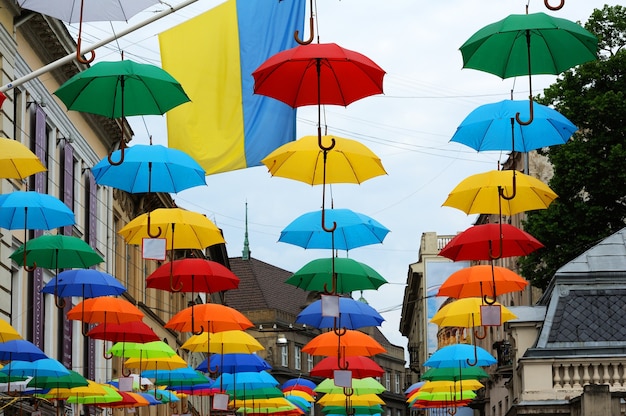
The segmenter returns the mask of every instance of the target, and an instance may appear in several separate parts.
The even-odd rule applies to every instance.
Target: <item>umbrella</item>
[[[353,414],[360,415],[381,415],[384,413],[381,405],[373,405],[371,406],[352,406],[351,409],[353,412]],[[322,413],[326,415],[347,415],[346,406],[338,406],[328,405],[321,409]]]
[[[288,380],[283,383],[281,387],[284,392],[291,388],[300,389],[309,392],[310,394],[314,394],[313,390],[318,385],[312,381],[305,378],[298,377],[294,378]]]
[[[454,261],[469,260],[491,260],[504,257],[523,256],[545,246],[530,234],[512,225],[504,223],[495,224],[485,224],[475,225],[460,233],[448,242],[441,250],[438,254]]]
[[[302,397],[290,395],[285,395],[285,397],[288,401],[297,406],[301,409],[301,410],[306,411],[311,408],[312,404]]]
[[[437,296],[443,296],[455,298],[480,297],[484,299],[489,295],[492,299],[501,294],[519,291],[525,288],[529,283],[514,272],[504,267],[489,265],[476,265],[461,269],[453,273],[443,282],[438,291]]]
[[[385,401],[375,394],[365,394],[359,395],[355,394],[351,395],[347,395],[342,393],[328,393],[321,398],[316,402],[321,406],[332,406],[343,405],[347,403],[351,403],[351,405],[362,406],[385,405]]]
[[[578,128],[556,110],[540,104],[532,102],[534,117],[534,122],[526,125],[513,122],[517,113],[526,120],[529,116],[529,105],[527,100],[504,100],[499,102],[483,105],[476,108],[468,115],[458,127],[450,141],[464,144],[478,151],[501,150],[507,150],[519,152],[525,152],[549,146],[565,144]]]
[[[215,293],[238,288],[240,279],[229,269],[223,265],[217,262],[198,258],[186,258],[163,264],[146,278],[146,287],[170,291]]]
[[[146,378],[150,378],[155,380],[155,385],[166,385],[170,387],[175,386],[180,387],[211,383],[210,379],[199,372],[188,366],[165,370],[154,369],[142,371],[142,375]]]
[[[210,334],[210,339],[208,331],[201,334],[192,336],[180,347],[193,352],[204,352],[225,354],[230,353],[252,353],[265,349],[253,336],[241,330],[230,330]]]
[[[90,329],[86,335],[91,338],[105,340],[115,342],[136,342],[143,343],[160,340],[159,336],[146,324],[141,321],[132,321],[118,324],[112,323],[105,323],[99,324]],[[111,359],[112,355],[107,354],[105,349],[103,352],[104,359]],[[106,344],[103,344],[103,348],[106,349]]]
[[[200,334],[206,330],[211,333],[230,330],[244,330],[255,326],[252,322],[240,312],[233,308],[224,305],[211,303],[207,304],[195,305],[182,310],[175,315],[165,324],[165,328],[172,329],[181,332],[192,332],[195,334]]]
[[[86,379],[88,385],[69,387],[52,387],[44,397],[65,400],[72,396],[74,401],[81,397],[88,396],[101,396],[105,395],[111,391],[116,391],[115,389],[111,390],[107,389],[111,386],[108,386]]]
[[[271,370],[272,366],[266,361],[257,355],[252,353],[230,353],[224,354],[216,353],[218,354],[213,354],[196,367],[196,370],[214,373],[219,371],[223,373],[250,372],[267,370]]]
[[[452,381],[489,378],[489,375],[480,367],[469,367],[465,368],[459,367],[443,367],[439,368],[430,368],[421,375],[422,380],[435,381],[450,380]]]
[[[259,372],[239,372],[231,374],[229,373],[223,373],[215,380],[214,385],[219,385],[223,387],[223,389],[227,391],[232,390],[240,390],[244,388],[249,391],[251,391],[257,388],[262,388],[270,386],[275,387],[280,384],[268,371],[261,371]]]
[[[197,186],[206,185],[205,170],[190,156],[181,150],[169,148],[161,145],[135,145],[125,150],[125,163],[118,165],[112,165],[108,162],[108,158],[104,158],[91,169],[97,184],[106,185],[132,193],[141,193],[160,192],[177,193],[183,190]],[[114,159],[119,159],[119,149],[113,153]]]
[[[443,205],[459,209],[468,214],[490,214],[513,215],[521,212],[547,208],[557,196],[549,187],[538,179],[513,170],[495,170],[469,176],[459,183],[450,193]],[[513,180],[517,184],[512,186]]]
[[[514,14],[482,28],[472,35],[460,48],[463,58],[463,67],[475,69],[494,74],[504,79],[521,75],[529,75],[530,120],[521,121],[519,112],[515,118],[519,124],[529,124],[533,121],[532,88],[531,74],[558,74],[577,65],[597,59],[598,41],[597,37],[575,22],[541,13],[527,14],[520,15]]]
[[[175,354],[171,356],[145,359],[135,358],[129,358],[124,362],[124,366],[128,368],[138,368],[143,371],[148,370],[171,370],[188,367],[188,364],[179,356]]]
[[[10,361],[14,360],[25,361],[34,361],[44,359],[49,357],[45,353],[31,342],[23,339],[16,339],[0,343],[0,361]]]
[[[416,394],[415,400],[425,401],[448,402],[449,406],[458,401],[464,401],[462,400],[472,399],[476,397],[476,393],[470,390],[466,390],[464,391],[459,391],[453,392],[449,391],[441,392],[431,392],[421,391]]]
[[[22,336],[18,333],[16,329],[11,326],[8,322],[3,319],[0,319],[0,343],[2,343],[13,340],[21,340]]]
[[[142,244],[144,238],[149,238],[157,234],[162,238],[168,239],[172,249],[203,249],[216,244],[225,243],[221,232],[214,223],[205,216],[199,213],[178,208],[160,208],[150,212],[150,225],[157,228],[157,230],[148,229],[148,214],[143,214],[133,219],[118,232],[124,239],[127,244],[138,245]]]
[[[84,386],[88,386],[88,380],[79,373],[70,369],[67,375],[37,375],[31,378],[27,384],[27,387],[46,389],[58,389],[62,388],[67,389],[74,387]]]
[[[1,369],[0,372],[10,375],[30,377],[46,376],[55,377],[65,376],[70,374],[69,370],[63,366],[60,362],[55,359],[49,358],[48,357],[35,360],[20,360],[15,358]]]
[[[488,366],[496,363],[498,361],[483,348],[465,344],[455,344],[440,348],[431,355],[423,364],[426,367],[431,367],[440,368],[444,367],[457,368],[464,368],[476,365],[481,366]],[[475,356],[475,364],[470,364],[469,357]]]
[[[477,380],[466,380],[464,381],[428,381],[420,388],[419,392],[451,392],[449,391],[458,392],[468,390],[472,391],[477,390],[485,386]]]
[[[20,142],[16,140],[0,137],[0,178],[12,178],[21,180],[33,174],[47,170],[46,168],[34,153]]]
[[[325,215],[329,222],[337,224],[336,228],[332,234],[322,230],[321,223],[322,210],[306,213],[298,217],[282,230],[278,241],[295,245],[308,249],[316,248],[321,249],[333,249],[349,250],[368,245],[382,243],[389,230],[374,219],[365,215],[348,209],[331,209],[326,211]]]
[[[350,358],[349,369],[355,379],[367,377],[381,377],[384,373],[384,369],[378,365],[375,361],[368,357],[362,356],[354,356]],[[340,369],[338,365],[337,360],[332,357],[326,357],[320,361],[311,369],[310,374],[311,376],[328,378],[334,377],[334,372]]]
[[[449,303],[442,306],[433,316],[429,321],[441,327],[459,327],[470,328],[482,325],[481,306],[484,306],[483,299],[475,297],[466,297],[468,298],[457,299]],[[501,317],[500,321],[503,322],[518,318],[509,309],[497,302],[491,306],[496,306],[500,309]]]
[[[350,387],[350,392],[357,395],[370,394],[378,394],[383,393],[387,389],[379,382],[370,376],[365,378],[352,380],[352,387]],[[331,378],[327,378],[317,385],[315,389],[316,392],[331,394],[344,392],[344,387],[336,386],[334,380]]]
[[[137,115],[161,115],[173,108],[190,100],[180,84],[168,73],[155,65],[137,63],[129,60],[111,62],[99,62],[87,69],[76,74],[53,93],[71,110],[101,115],[111,119]],[[120,141],[120,159],[114,163],[112,159],[112,153],[108,157],[108,162],[113,165],[120,165],[125,159],[125,142],[122,129],[122,137]]]
[[[387,351],[378,342],[368,335],[360,331],[347,329],[340,335],[332,331],[318,335],[302,347],[302,351],[311,355],[318,356],[330,356],[337,357],[337,361],[339,369],[344,370],[348,368],[349,362],[346,362],[346,357],[357,356],[372,356]]]
[[[386,174],[381,161],[371,150],[358,141],[334,136],[325,136],[321,138],[323,142],[335,141],[335,146],[327,152],[319,148],[316,136],[305,136],[295,141],[284,144],[265,157],[262,161],[272,175],[300,181],[312,185],[317,185],[325,183],[354,183],[359,184],[371,178]]]
[[[377,311],[366,303],[345,297],[339,297],[339,317],[335,318],[327,316],[323,316],[322,299],[318,300],[310,304],[297,315],[296,322],[303,324],[310,325],[317,328],[339,328],[356,329],[369,326],[380,326],[384,319]]]
[[[129,392],[117,391],[117,392],[121,397],[120,399],[115,401],[102,403],[96,403],[96,406],[102,407],[119,408],[132,408],[146,406],[150,405],[150,402],[142,396],[136,393]]]
[[[86,299],[82,301],[67,312],[67,319],[72,320],[79,320],[85,323],[119,324],[129,322],[143,320],[144,314],[137,307],[128,301],[123,299],[106,296]],[[86,335],[83,328],[83,334]]]
[[[66,270],[59,273],[42,288],[41,292],[51,294],[61,298],[68,297],[79,296],[83,298],[89,298],[112,295],[116,296],[126,292],[126,288],[113,276],[107,273],[92,269],[77,269],[73,270]],[[62,305],[57,302],[57,306],[64,307],[64,301]],[[61,254],[65,257],[65,249]],[[31,241],[31,250],[32,244],[36,239]]]
[[[291,387],[283,388],[282,391],[285,397],[289,399],[291,397],[297,397],[305,400],[311,403],[315,401],[316,394],[311,390],[310,394],[307,389],[299,388],[297,386]]]
[[[106,384],[95,383],[85,387],[80,387],[69,389],[65,394],[69,394],[66,399],[68,403],[77,403],[89,405],[95,405],[103,403],[109,403],[119,401],[122,397],[119,391],[111,386],[107,386]]]
[[[324,258],[311,261],[298,270],[289,278],[285,282],[307,291],[327,291],[328,286],[336,283],[333,292],[345,294],[358,290],[376,289],[388,282],[380,274],[369,266],[365,264],[349,258]]]
[[[127,342],[118,342],[113,345],[109,351],[109,352],[115,356],[127,358],[145,358],[149,359],[154,358],[169,357],[177,353],[166,343],[160,340],[154,341],[145,343]]]

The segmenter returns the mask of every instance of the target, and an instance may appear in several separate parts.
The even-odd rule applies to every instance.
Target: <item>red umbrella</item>
[[[146,324],[142,321],[134,321],[117,324],[113,323],[105,323],[97,325],[87,332],[87,336],[94,339],[98,339],[110,341],[115,343],[120,342],[132,342],[143,343],[156,341],[160,340],[159,336]],[[109,359],[113,356],[104,353],[104,358]],[[106,344],[104,347],[106,352]]]
[[[470,227],[449,241],[439,254],[454,261],[469,260],[490,260],[503,257],[522,256],[526,255],[540,248],[544,247],[544,245],[528,233],[516,227],[509,224],[482,224]]]
[[[385,370],[369,357],[363,356],[354,356],[349,359],[349,369],[352,373],[352,378],[380,377],[384,374]],[[334,378],[334,370],[340,370],[337,360],[332,357],[327,357],[323,359],[311,369],[310,374],[312,376],[327,378]]]
[[[195,292],[214,293],[238,288],[240,279],[229,269],[223,265],[214,261],[207,260],[199,258],[185,258],[187,259],[176,260],[162,265],[146,278],[146,287],[175,292],[179,291],[188,292]]]

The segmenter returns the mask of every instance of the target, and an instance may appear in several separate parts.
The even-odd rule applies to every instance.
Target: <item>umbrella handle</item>
[[[183,283],[184,282],[180,281],[180,285],[178,287],[174,287],[174,283],[173,266],[172,262],[170,260],[170,290],[173,292],[180,292],[183,288]],[[193,297],[193,292],[192,295]]]
[[[82,57],[81,52],[80,54],[81,46],[81,42],[82,38],[80,35],[77,40],[76,60],[81,63],[85,64],[89,64],[93,62],[95,59],[95,51],[90,51],[90,57],[86,59]],[[82,20],[80,26],[82,27]]]
[[[487,335],[486,331],[483,326],[479,327],[484,329],[484,334],[480,335],[479,336],[479,331],[475,330],[474,333],[475,338],[480,339],[485,339]]]
[[[495,298],[491,299],[486,295],[483,295],[483,300],[487,305],[491,305],[495,304],[496,300]]]
[[[566,0],[561,0],[559,4],[557,6],[553,6],[549,4],[549,0],[544,0],[544,3],[545,7],[552,11],[556,11],[559,10],[564,7],[565,1]]]
[[[326,210],[322,209],[321,216],[321,225],[323,230],[330,233],[335,231],[337,227],[337,223],[333,221],[333,225],[331,228],[327,228],[325,225],[325,211]]]
[[[516,170],[513,170],[512,187],[512,191],[511,195],[505,195],[504,193],[504,189],[502,186],[498,186],[498,191],[499,197],[505,200],[512,200],[516,195]]]
[[[151,220],[150,213],[148,213],[147,220],[147,233],[151,238],[155,238],[159,237],[162,233],[162,229],[161,227],[157,227],[157,232],[155,233],[152,232],[151,227]]]
[[[457,409],[455,408],[448,408],[447,411],[448,414],[452,416],[456,414],[457,413]]]
[[[118,166],[122,164],[124,160],[125,152],[126,144],[125,146],[125,141],[123,135],[123,125],[122,128],[122,136],[120,142],[120,160],[116,162],[115,163],[112,159],[113,149],[108,155],[108,161],[110,165],[114,166]]]
[[[298,44],[302,45],[306,45],[311,44],[314,38],[314,28],[313,7],[313,0],[311,0],[310,3],[310,17],[309,21],[310,31],[310,38],[305,41],[301,40],[299,37],[299,30],[294,31],[294,38]]]
[[[354,390],[355,389],[351,388],[344,387],[343,390],[343,394],[348,397],[352,396],[354,394]]]
[[[66,302],[65,299],[61,298],[56,293],[54,297],[55,299],[55,305],[58,307],[56,308],[62,309],[66,306]]]
[[[130,369],[122,368],[122,369],[121,373],[123,377],[129,377],[131,375],[131,371]]]
[[[534,111],[533,100],[532,96],[529,96],[530,107],[529,108],[529,119],[523,122],[520,118],[520,112],[516,113],[515,119],[517,123],[523,126],[530,125],[534,119]]]
[[[37,266],[36,262],[33,262],[33,266],[28,266],[27,263],[27,251],[26,249],[27,241],[24,242],[23,261],[23,269],[27,272],[31,272],[35,270]]]
[[[472,367],[477,365],[478,362],[477,349],[476,345],[474,345],[474,360],[472,363],[469,358],[467,359],[466,360],[467,364]]]
[[[532,91],[532,80],[531,57],[531,45],[530,30],[526,30],[527,52],[528,67],[529,85],[529,92],[530,90],[529,99],[530,111],[529,116],[529,120],[525,121],[520,120],[520,114],[518,111],[516,114],[516,121],[521,125],[527,125],[531,124],[534,118],[533,102]],[[546,7],[548,0],[544,0]]]

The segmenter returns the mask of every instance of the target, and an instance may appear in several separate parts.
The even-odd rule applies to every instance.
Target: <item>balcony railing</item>
[[[594,359],[593,361],[575,360],[568,361],[564,360],[560,360],[552,364],[553,387],[556,389],[565,389],[582,390],[583,386],[591,384],[608,384],[612,390],[622,390],[626,389],[626,366],[621,358],[617,357],[613,359]]]

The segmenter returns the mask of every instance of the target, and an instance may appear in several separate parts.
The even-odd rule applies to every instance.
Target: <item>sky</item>
[[[605,2],[593,0],[567,0],[560,11],[550,12],[540,0],[459,0],[429,1],[319,0],[315,5],[316,37],[323,43],[331,42],[366,55],[385,70],[384,94],[365,98],[346,107],[326,106],[322,114],[322,126],[331,134],[360,141],[380,157],[388,174],[357,184],[334,185],[326,190],[335,208],[347,208],[370,216],[391,230],[383,243],[350,250],[349,256],[374,268],[389,281],[376,291],[364,291],[362,295],[386,319],[380,329],[392,344],[406,347],[406,341],[399,330],[403,294],[410,264],[417,262],[422,232],[435,232],[440,235],[453,235],[471,226],[477,217],[442,205],[451,190],[468,175],[496,169],[508,156],[497,152],[477,152],[463,145],[449,142],[457,127],[470,112],[478,106],[511,98],[528,99],[528,77],[506,79],[471,69],[463,69],[459,47],[476,31],[511,14],[523,14],[528,4],[530,13],[541,12],[574,21],[586,22],[594,8],[602,8]],[[301,214],[321,209],[322,188],[270,175],[264,166],[207,176],[207,187],[195,187],[172,196],[179,206],[205,214],[223,230],[230,258],[242,256],[247,203],[248,236],[252,257],[294,273],[312,259],[331,256],[330,250],[309,250],[277,241],[281,230]],[[222,1],[199,0],[177,12],[130,34],[97,51],[97,60],[119,60],[123,49],[124,58],[160,66],[157,34],[212,8]],[[166,116],[128,117],[135,134],[131,144],[146,144],[151,135],[154,143],[167,145]],[[127,23],[90,23],[83,26],[83,45],[109,37],[112,30],[119,31],[149,18],[165,6],[155,6],[140,13]],[[297,137],[316,134],[317,108],[309,106],[298,109]],[[540,75],[532,78],[533,95],[556,80],[555,76]],[[309,36],[307,19],[303,36]],[[77,26],[70,26],[71,33],[77,33]],[[170,0],[168,4],[179,4],[181,0]]]

